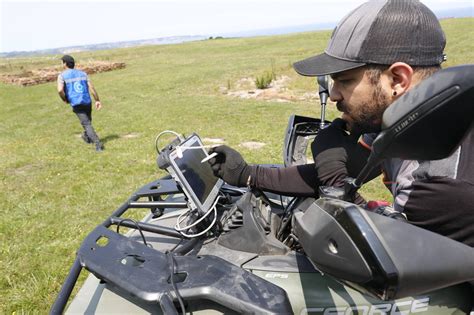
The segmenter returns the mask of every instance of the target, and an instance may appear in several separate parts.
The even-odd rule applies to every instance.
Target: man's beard
[[[366,133],[381,132],[381,125],[383,114],[386,109],[391,103],[390,98],[381,86],[379,82],[375,87],[372,93],[372,96],[369,101],[360,104],[357,110],[348,113],[353,120],[354,120],[352,130],[360,133]],[[347,107],[342,103],[338,102],[337,107],[339,110],[344,112]]]

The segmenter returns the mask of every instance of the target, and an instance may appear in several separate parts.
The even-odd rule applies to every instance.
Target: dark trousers
[[[99,143],[99,138],[94,129],[92,125],[92,114],[91,116],[92,109],[91,104],[87,104],[85,105],[79,105],[73,106],[73,111],[77,116],[80,121],[81,124],[84,129],[84,133],[85,137],[93,143]]]

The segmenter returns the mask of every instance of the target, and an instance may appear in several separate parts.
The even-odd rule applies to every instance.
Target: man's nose
[[[337,88],[336,89],[333,85],[329,92],[329,96],[331,101],[336,102],[341,101],[343,100],[342,96],[339,92]]]

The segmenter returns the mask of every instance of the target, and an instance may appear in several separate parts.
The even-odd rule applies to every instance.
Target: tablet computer
[[[202,213],[207,213],[212,207],[219,193],[219,190],[223,183],[222,179],[215,176],[209,163],[201,161],[209,155],[203,147],[201,140],[195,133],[188,138],[177,146],[168,154],[169,166],[169,172],[172,176],[180,185],[189,202],[191,208],[197,209]]]

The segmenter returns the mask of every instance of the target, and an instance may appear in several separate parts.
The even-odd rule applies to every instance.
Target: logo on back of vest
[[[73,83],[73,87],[75,91],[75,92],[79,93],[83,93],[84,92],[84,88],[82,84],[80,83],[82,82],[75,82]]]

